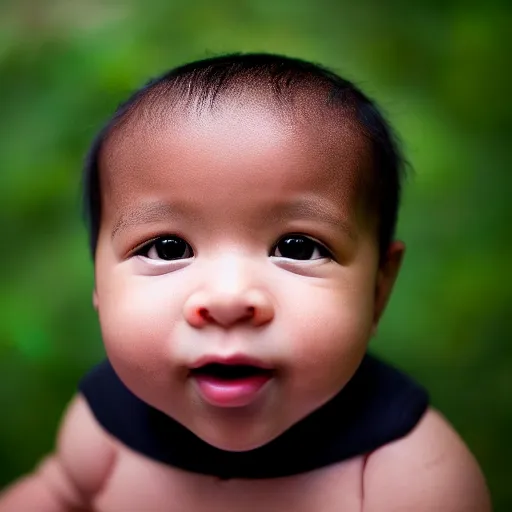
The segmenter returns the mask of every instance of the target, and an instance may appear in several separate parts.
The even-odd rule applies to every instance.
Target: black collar
[[[176,421],[137,398],[121,382],[108,362],[99,365],[82,380],[80,388],[97,420],[108,432],[132,449],[160,462],[193,472],[217,476],[223,479],[236,478],[271,478],[293,475],[313,470],[370,452],[407,434],[417,423],[427,408],[428,396],[424,389],[404,374],[367,354],[354,376],[341,392],[327,403],[293,426],[273,441],[259,448],[246,452],[230,452],[218,449],[206,443]]]

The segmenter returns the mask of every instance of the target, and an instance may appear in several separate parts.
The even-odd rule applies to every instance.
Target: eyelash
[[[193,257],[193,249],[191,247],[183,238],[172,235],[168,235],[155,238],[145,244],[134,251],[133,256],[141,256],[152,260],[173,261],[177,261]],[[301,239],[309,241],[313,244],[313,251],[318,249],[320,253],[320,258],[315,258],[314,260],[295,258],[287,258],[284,256],[280,256],[286,259],[290,259],[296,261],[312,261],[323,258],[328,258],[334,260],[334,258],[330,250],[323,244],[311,237],[300,233],[290,233],[280,238],[272,247],[271,253],[276,250],[281,242],[288,239]],[[186,244],[186,250],[192,253],[192,255],[182,258],[168,259],[162,258],[155,246],[156,243],[165,240],[172,240]],[[154,247],[158,257],[159,258],[150,258],[149,253]]]

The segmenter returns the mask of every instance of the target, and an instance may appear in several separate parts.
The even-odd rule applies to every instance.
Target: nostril
[[[204,320],[209,321],[209,322],[214,321],[214,318],[210,313],[207,308],[201,307],[202,308],[198,308],[197,312],[198,316]],[[249,318],[254,317],[255,313],[255,307],[253,306],[248,306],[246,309],[246,315],[244,315],[244,318]]]
[[[199,316],[205,320],[209,321],[213,320],[210,314],[206,308],[199,308],[198,311]]]

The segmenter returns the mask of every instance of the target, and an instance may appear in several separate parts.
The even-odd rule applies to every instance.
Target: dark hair
[[[323,94],[325,106],[331,108],[340,107],[354,117],[361,128],[361,132],[370,140],[372,153],[372,170],[365,186],[368,192],[369,206],[376,215],[378,223],[378,240],[381,257],[385,255],[386,249],[394,238],[405,164],[392,130],[374,103],[357,88],[354,84],[322,66],[298,59],[278,55],[257,53],[259,54],[233,54],[196,61],[173,69],[147,83],[120,105],[113,116],[96,137],[87,155],[84,172],[84,210],[89,233],[90,248],[94,258],[101,220],[100,170],[99,166],[100,154],[105,143],[117,129],[135,117],[139,119],[155,117],[155,105],[164,110],[176,105],[182,105],[188,109],[192,103],[199,109],[213,106],[218,97],[234,95],[244,89],[255,87],[259,90],[267,88],[280,105],[290,105],[293,93],[303,90]]]

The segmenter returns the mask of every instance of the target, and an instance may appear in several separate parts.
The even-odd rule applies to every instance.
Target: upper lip
[[[191,370],[198,369],[210,364],[250,366],[270,370],[274,368],[272,366],[256,358],[241,354],[236,354],[230,356],[208,355],[203,356],[191,366]]]

